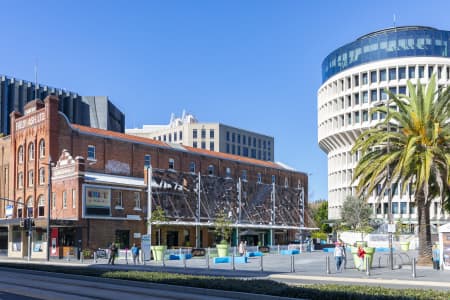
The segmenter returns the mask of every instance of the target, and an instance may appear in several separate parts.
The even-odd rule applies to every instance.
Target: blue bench
[[[294,249],[290,250],[281,250],[280,253],[282,255],[293,255],[298,254],[301,252],[297,249]]]
[[[169,260],[177,260],[190,259],[192,258],[192,254],[182,254],[178,255],[172,254],[169,256]]]
[[[217,257],[213,258],[213,263],[215,264],[226,263],[230,263],[232,260],[232,258],[228,256],[226,257]],[[247,257],[245,256],[236,256],[238,257],[234,257],[234,262],[237,263],[247,263]]]
[[[259,251],[254,251],[256,252],[247,252],[246,256],[249,257],[256,257],[263,256],[263,253]]]

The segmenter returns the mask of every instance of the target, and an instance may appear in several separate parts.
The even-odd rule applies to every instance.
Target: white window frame
[[[45,168],[43,167],[42,166],[39,170],[39,183],[40,185],[44,185],[45,183]]]
[[[72,208],[76,208],[77,196],[76,189],[72,189]]]
[[[24,161],[24,148],[22,144],[20,147],[19,145],[18,154],[18,161],[21,165]]]
[[[62,196],[62,203],[63,209],[66,209],[67,207],[67,193],[64,189]]]
[[[96,160],[96,146],[92,145],[88,145],[87,150],[87,160],[94,161]],[[93,157],[92,155],[93,153]]]
[[[44,217],[45,215],[45,199],[43,195],[40,195],[38,198],[38,217]],[[40,212],[40,208],[43,207],[44,207],[44,212],[41,216]]]
[[[41,139],[39,143],[39,154],[40,158],[44,158],[45,156],[45,140],[43,139]]]
[[[140,192],[134,192],[134,197],[135,205],[134,210],[136,210],[140,211],[141,209],[141,201]]]
[[[34,160],[35,158],[35,153],[34,155],[35,149],[34,144],[32,141],[28,146],[28,159],[30,160]]]
[[[169,158],[168,163],[168,170],[175,170],[175,159],[171,158]]]
[[[122,191],[113,191],[113,192],[115,196],[114,200],[116,204],[115,207],[116,210],[122,210],[123,208],[123,195]]]
[[[28,187],[33,187],[34,185],[34,170],[29,170],[28,173]]]

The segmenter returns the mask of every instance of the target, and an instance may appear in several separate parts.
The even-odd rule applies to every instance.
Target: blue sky
[[[367,33],[392,26],[394,13],[397,25],[424,25],[450,30],[450,1],[275,1],[212,1],[0,1],[1,46],[0,51],[0,74],[34,81],[34,66],[37,61],[39,82],[50,86],[64,88],[85,95],[107,95],[126,115],[127,128],[140,127],[144,124],[167,124],[172,112],[180,116],[183,109],[196,115],[199,120],[206,122],[218,122],[275,136],[275,159],[306,173],[310,173],[310,200],[327,199],[327,158],[317,145],[317,91],[321,84],[321,62],[331,51]]]

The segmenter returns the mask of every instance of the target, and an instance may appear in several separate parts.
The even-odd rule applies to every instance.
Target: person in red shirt
[[[357,255],[360,259],[360,263],[359,268],[360,270],[364,268],[364,258],[366,253],[361,245],[359,245],[357,251]]]

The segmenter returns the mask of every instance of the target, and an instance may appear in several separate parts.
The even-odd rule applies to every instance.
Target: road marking
[[[363,278],[336,277],[316,276],[288,275],[279,274],[273,274],[268,277],[272,279],[292,279],[321,281],[334,282],[343,282],[371,284],[377,284],[400,285],[406,285],[415,286],[419,285],[433,287],[446,287],[450,288],[450,282],[435,282],[431,281],[409,280],[387,279]]]

